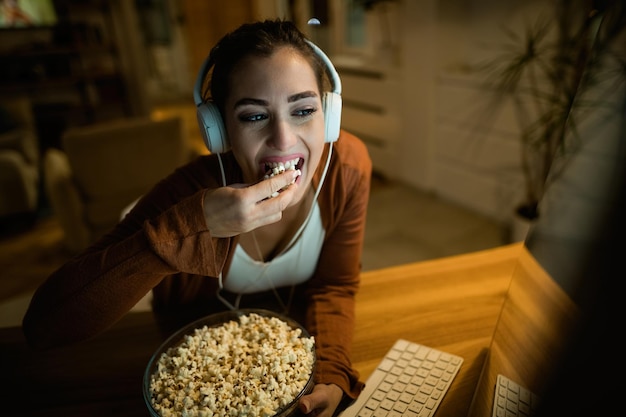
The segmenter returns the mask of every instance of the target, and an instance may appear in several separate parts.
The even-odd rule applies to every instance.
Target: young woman
[[[341,104],[338,78],[326,56],[289,21],[273,20],[244,25],[224,37],[212,50],[194,88],[200,127],[211,152],[176,170],[143,196],[121,223],[96,243],[53,273],[35,294],[23,322],[24,333],[32,347],[43,349],[82,340],[102,332],[122,317],[151,290],[154,315],[167,333],[204,315],[229,308],[260,307],[291,315],[303,324],[316,341],[317,366],[314,391],[299,401],[302,412],[331,417],[342,399],[356,398],[363,386],[349,359],[354,321],[354,297],[359,285],[361,257],[372,163],[363,142],[339,128]]]

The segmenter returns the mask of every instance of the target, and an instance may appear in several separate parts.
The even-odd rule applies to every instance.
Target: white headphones
[[[221,153],[227,151],[230,147],[223,121],[217,106],[212,101],[204,102],[202,98],[202,88],[204,79],[209,68],[209,57],[206,58],[197,77],[193,93],[195,103],[197,107],[197,117],[199,125],[205,144],[211,153]],[[307,40],[307,42],[324,62],[332,83],[333,91],[324,93],[322,99],[322,105],[325,122],[325,142],[334,142],[338,139],[340,131],[342,103],[341,90],[341,82],[338,73],[327,55],[315,44]]]

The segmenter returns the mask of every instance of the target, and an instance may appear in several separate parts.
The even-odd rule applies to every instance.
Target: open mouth
[[[265,171],[264,180],[266,180],[272,177],[280,174],[286,171],[290,170],[294,171],[300,169],[303,165],[303,158],[295,158],[295,159],[283,162],[271,162],[265,163],[264,170]],[[278,196],[281,192],[285,190],[292,184],[296,182],[297,178],[289,184],[279,190],[275,192],[268,198],[272,198]]]
[[[274,176],[282,173],[288,170],[294,170],[301,169],[303,162],[303,158],[297,158],[284,162],[273,162],[265,163],[265,172],[264,179],[268,179]]]

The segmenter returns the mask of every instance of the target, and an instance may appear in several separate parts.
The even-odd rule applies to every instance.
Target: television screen
[[[57,15],[53,4],[53,0],[0,0],[0,28],[23,28],[47,26],[51,26],[57,24]]]

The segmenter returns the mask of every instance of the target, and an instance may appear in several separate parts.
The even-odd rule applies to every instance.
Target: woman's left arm
[[[360,140],[342,131],[342,135],[336,145],[335,160],[330,169],[324,186],[326,192],[320,193],[319,202],[321,209],[329,216],[324,222],[326,229],[326,238],[320,256],[316,273],[309,283],[307,290],[307,309],[306,324],[309,331],[315,336],[318,359],[316,377],[316,383],[334,384],[340,387],[349,398],[356,398],[364,386],[351,364],[350,356],[355,319],[355,296],[359,288],[361,268],[361,260],[371,179],[372,164],[366,147]]]

